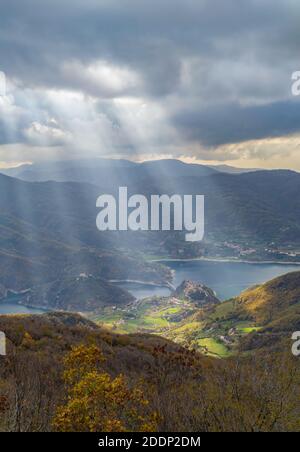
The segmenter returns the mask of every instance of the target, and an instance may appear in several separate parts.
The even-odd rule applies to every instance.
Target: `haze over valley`
[[[156,161],[139,164],[127,161],[101,160],[35,165],[5,172],[14,176],[0,175],[0,184],[3,195],[0,200],[1,214],[1,292],[3,301],[11,300],[35,308],[83,311],[95,311],[106,305],[128,304],[134,294],[139,298],[151,294],[167,294],[173,283],[178,285],[185,279],[191,279],[208,284],[225,299],[252,285],[297,268],[291,265],[300,261],[298,192],[300,187],[300,174],[290,171],[254,171],[235,173],[222,172],[202,165],[186,164],[176,160]],[[100,194],[117,193],[119,186],[128,186],[128,193],[141,193],[147,197],[154,193],[205,194],[205,235],[203,242],[187,243],[183,233],[176,231],[120,232],[98,231],[95,223],[97,214],[96,199]],[[173,275],[177,260],[200,259],[198,270],[196,262],[181,274],[179,265]],[[253,277],[243,278],[243,261],[254,263],[244,271]],[[137,287],[130,296],[130,282]],[[264,274],[257,263],[264,263]],[[151,283],[147,290],[141,283]],[[278,212],[278,199],[282,207]],[[206,260],[216,260],[210,264]],[[234,271],[239,268],[239,274]]]

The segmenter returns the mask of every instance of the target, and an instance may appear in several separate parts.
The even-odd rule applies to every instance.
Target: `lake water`
[[[29,308],[18,304],[19,303],[13,302],[8,303],[6,302],[1,302],[0,300],[0,315],[11,314],[40,314],[46,312],[38,309]]]
[[[40,309],[28,308],[19,304],[19,300],[21,299],[20,295],[11,295],[9,298],[4,301],[0,301],[0,314],[42,314],[45,312]]]
[[[148,297],[157,295],[158,296],[168,296],[170,295],[170,291],[168,288],[164,287],[158,287],[150,285],[144,285],[132,283],[121,283],[117,285],[127,290],[134,295],[135,298],[140,299]]]
[[[162,263],[168,265],[174,272],[174,277],[173,284],[177,287],[182,281],[186,279],[202,283],[213,289],[221,300],[225,300],[238,295],[244,290],[257,284],[261,284],[280,275],[295,271],[300,271],[300,265],[286,264],[264,264],[232,262],[194,261],[166,261]],[[137,298],[141,298],[154,295],[159,295],[163,296],[168,295],[169,291],[165,288],[147,286],[127,285],[122,284],[122,287],[126,288]]]

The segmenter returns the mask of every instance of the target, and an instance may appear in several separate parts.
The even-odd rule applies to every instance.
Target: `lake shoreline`
[[[300,266],[300,262],[296,262],[290,261],[288,262],[276,261],[269,260],[271,261],[252,261],[239,259],[225,258],[163,258],[161,259],[154,259],[149,261],[152,262],[206,262],[229,263],[236,263],[251,264],[260,265],[258,264],[264,265],[268,264],[277,265],[293,265]]]

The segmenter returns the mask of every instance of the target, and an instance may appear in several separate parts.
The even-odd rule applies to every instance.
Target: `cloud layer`
[[[243,165],[274,166],[274,152],[277,156],[276,165],[300,169],[300,161],[297,157],[300,131],[300,101],[291,94],[291,74],[300,69],[300,5],[298,0],[172,0],[150,2],[138,0],[42,0],[2,0],[0,20],[0,68],[7,76],[7,96],[0,96],[0,158],[1,162],[74,158],[85,156],[144,158],[170,156],[212,161],[233,162]]]

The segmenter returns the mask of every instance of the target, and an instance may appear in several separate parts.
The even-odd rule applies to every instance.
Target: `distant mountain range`
[[[220,172],[232,174],[241,174],[246,173],[259,171],[263,171],[263,169],[255,168],[240,168],[234,167],[227,165],[208,165],[209,168],[216,170]]]
[[[66,185],[51,183],[35,187],[40,191],[39,201],[40,205],[50,197],[58,199],[63,206],[56,205],[57,210],[66,208],[87,219],[86,224],[91,231],[91,242],[97,233],[94,227],[94,203],[97,195],[104,193],[112,193],[116,195],[119,186],[127,186],[131,195],[135,193],[148,195],[156,194],[204,194],[206,198],[206,238],[214,243],[233,241],[251,246],[266,246],[273,242],[281,246],[298,245],[300,241],[300,203],[299,198],[300,174],[289,170],[254,171],[230,174],[201,165],[187,164],[177,160],[161,160],[139,164],[125,160],[100,160],[90,160],[38,164],[11,170],[16,177],[29,181],[37,181],[76,182],[85,185],[70,184]],[[171,236],[162,235],[159,239],[152,240],[151,234],[147,234],[147,239],[135,234],[133,239],[128,233],[125,242],[129,240],[130,247],[137,243],[140,248],[155,248],[155,241],[164,242],[165,251],[169,252],[175,246]],[[182,242],[177,233],[175,242],[179,242],[186,252],[187,257],[193,257],[193,252],[187,250],[188,246]],[[28,202],[39,195],[30,193],[26,196]],[[78,209],[81,203],[85,204],[83,211]],[[78,191],[78,199],[76,202],[73,196]]]
[[[85,182],[99,184],[99,180],[103,177],[108,178],[111,173],[115,179],[117,175],[124,183],[128,180],[132,183],[136,178],[141,179],[146,176],[146,177],[168,173],[174,173],[178,177],[197,177],[211,175],[220,172],[232,174],[240,174],[257,171],[256,169],[247,169],[237,168],[226,165],[218,165],[214,166],[210,165],[190,164],[185,163],[179,160],[168,159],[164,160],[150,161],[139,163],[127,160],[101,159],[95,159],[93,160],[80,160],[27,164],[14,168],[0,170],[0,173],[13,177],[32,182],[53,180],[54,181],[68,181]]]

